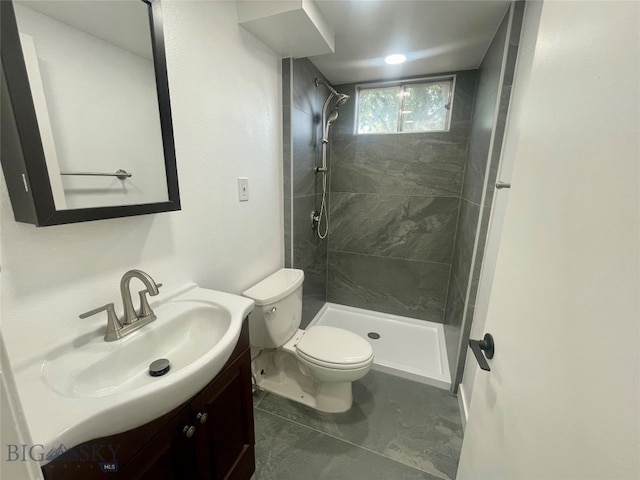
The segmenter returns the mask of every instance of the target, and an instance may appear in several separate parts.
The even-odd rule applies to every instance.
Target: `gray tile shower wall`
[[[389,195],[333,192],[331,199],[330,247],[332,251],[347,252],[447,264],[451,262],[459,201],[456,197]]]
[[[448,264],[435,263],[378,256],[329,251],[329,277],[327,297],[332,302],[392,314],[442,323],[443,311],[450,268]]]
[[[451,274],[447,296],[445,315],[445,320],[454,318],[461,320],[463,318],[465,305],[464,296],[461,289],[456,280],[455,276]],[[457,363],[460,340],[460,325],[445,322],[444,329],[445,342],[449,365],[456,365]]]
[[[330,222],[327,300],[332,302],[441,323],[444,319],[445,306],[450,273],[476,81],[476,71],[457,72],[450,132],[373,135],[354,135],[356,85],[339,85],[336,90],[351,95],[352,100],[340,109],[331,140]]]
[[[503,20],[480,66],[475,102],[470,134],[458,221],[453,257],[452,274],[449,280],[449,294],[445,318],[445,336],[448,349],[450,372],[453,380],[458,368],[462,351],[459,353],[466,308],[465,301],[471,275],[471,267],[480,212],[480,207],[494,123],[496,104],[501,82],[501,69],[509,15],[507,14]]]
[[[311,212],[320,209],[321,197],[321,176],[315,173],[315,169],[320,163],[321,110],[328,93],[326,87],[315,85],[315,78],[326,80],[308,59],[283,59],[283,164],[285,247],[285,266],[305,270],[305,278],[303,289],[303,308],[302,329],[307,325],[326,301],[327,279],[327,241],[319,239],[315,231],[311,229]]]
[[[477,226],[480,210],[480,206],[462,197],[460,204],[460,212],[458,219],[457,232],[452,267],[452,274],[464,297],[466,293],[470,276],[469,271],[472,259]]]
[[[284,251],[285,267],[290,268],[292,265],[292,234],[291,181],[292,174],[291,169],[291,140],[292,136],[291,125],[291,87],[292,78],[291,74],[292,64],[292,59],[288,58],[282,60],[282,94],[283,142],[283,187],[284,209]]]
[[[462,377],[467,350],[466,346],[472,322],[493,197],[495,190],[493,186],[496,182],[516,61],[525,2],[519,1],[513,4],[513,15],[507,12],[484,58],[479,70],[478,85],[471,128],[453,258],[452,273],[450,277],[444,328],[454,393]]]

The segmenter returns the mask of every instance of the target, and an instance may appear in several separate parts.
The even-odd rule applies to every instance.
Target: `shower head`
[[[316,87],[321,84],[325,86],[329,90],[331,94],[325,103],[325,106],[332,97],[337,97],[334,104],[334,108],[338,108],[342,106],[347,102],[350,97],[349,95],[337,92],[332,86],[325,82],[320,80],[316,77],[315,82]]]
[[[317,78],[316,77],[315,82],[316,87],[321,84],[327,87],[330,92],[329,96],[326,99],[322,110],[323,134],[321,141],[324,146],[328,143],[328,135],[330,124],[338,118],[338,111],[336,109],[344,105],[350,97],[349,95],[337,92],[333,87]],[[326,117],[329,105],[334,97],[335,99],[333,106],[334,110]]]
[[[338,93],[337,98],[335,102],[335,108],[338,108],[342,106],[349,100],[350,96],[346,94]]]

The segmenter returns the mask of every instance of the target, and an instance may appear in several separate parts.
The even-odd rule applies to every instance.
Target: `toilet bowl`
[[[250,341],[252,348],[252,368],[258,386],[265,390],[304,404],[321,411],[336,413],[348,410],[352,405],[352,382],[361,378],[370,370],[373,363],[373,349],[365,339],[351,332],[339,328],[327,326],[314,326],[305,331],[299,328],[302,314],[302,285],[305,272],[295,269],[281,269],[244,292],[243,295],[254,300],[256,306],[249,316]]]

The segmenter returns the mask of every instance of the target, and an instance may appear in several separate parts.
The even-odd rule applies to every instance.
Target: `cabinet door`
[[[186,407],[164,427],[128,462],[122,466],[112,480],[192,480],[196,478],[195,471],[194,440],[195,436],[188,438],[183,428],[192,426],[189,408]]]
[[[255,469],[254,447],[253,410],[251,391],[250,353],[247,349],[238,359],[220,374],[214,382],[192,401],[191,406],[196,428],[196,446],[199,480],[224,480],[249,480]],[[206,421],[200,423],[206,413]]]

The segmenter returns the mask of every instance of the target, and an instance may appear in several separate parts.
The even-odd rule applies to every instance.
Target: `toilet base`
[[[349,410],[353,404],[352,387],[352,382],[317,382],[302,370],[296,359],[284,352],[278,351],[265,351],[253,362],[252,367],[259,388],[326,413],[340,413]]]

